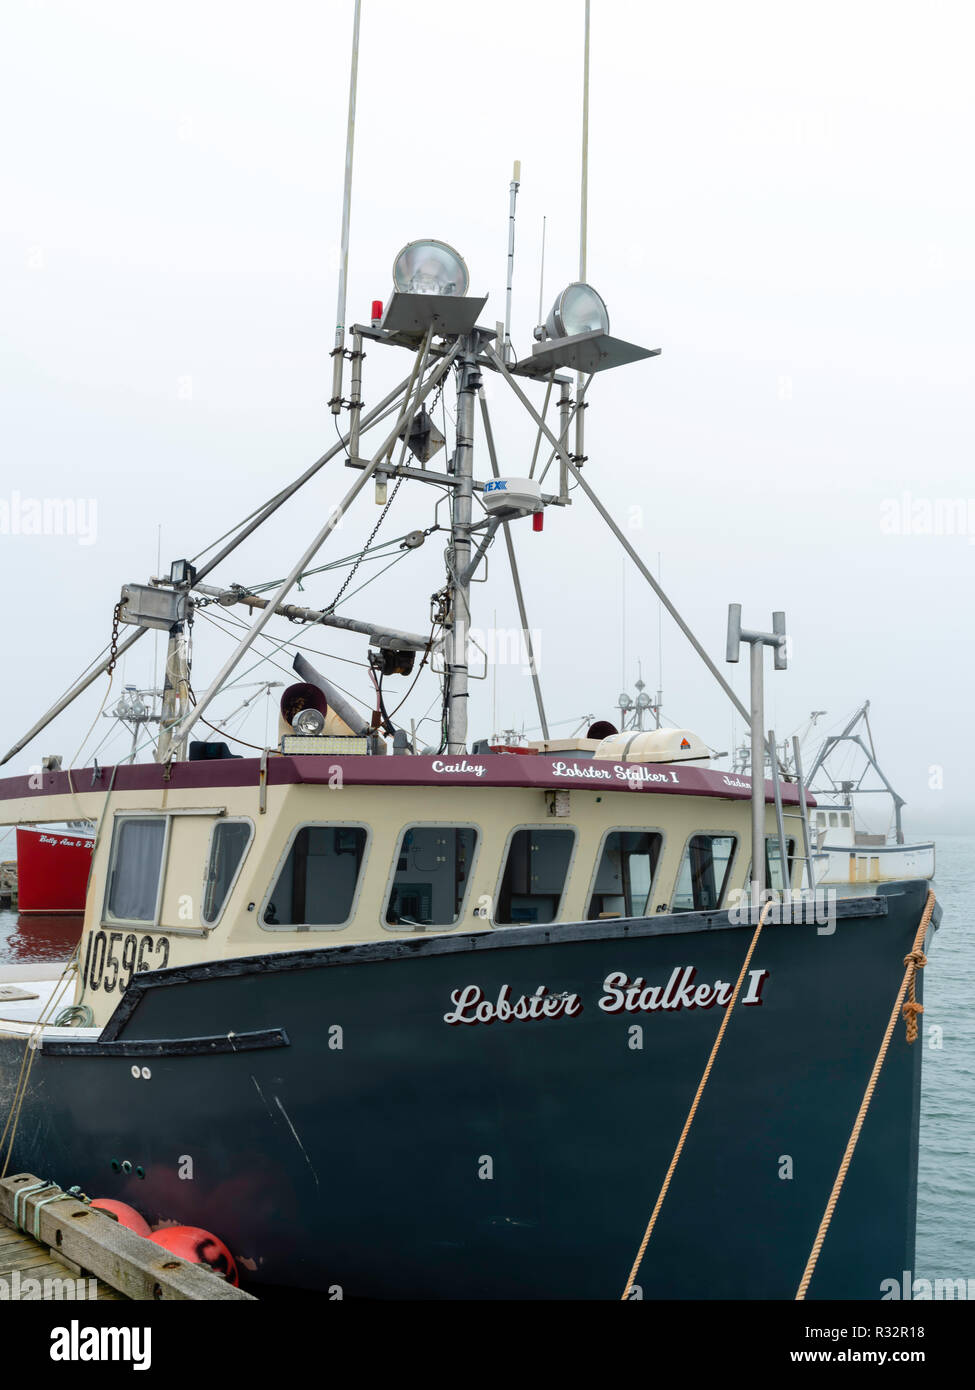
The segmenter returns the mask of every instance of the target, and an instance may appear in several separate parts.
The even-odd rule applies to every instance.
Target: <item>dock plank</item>
[[[30,1241],[40,1252],[40,1259],[49,1258],[44,1247],[55,1249],[87,1273],[102,1280],[124,1296],[138,1301],[165,1300],[255,1301],[254,1296],[231,1285],[207,1268],[178,1259],[164,1248],[136,1234],[71,1196],[47,1203],[54,1189],[47,1188],[20,1200],[22,1225],[39,1232],[39,1242]],[[41,1184],[34,1175],[22,1173],[0,1179],[0,1219],[12,1224],[17,1193]],[[0,1246],[0,1273],[6,1262],[23,1258],[29,1262],[12,1266],[28,1270],[37,1256],[13,1254],[11,1245]],[[35,1212],[35,1202],[43,1203]]]

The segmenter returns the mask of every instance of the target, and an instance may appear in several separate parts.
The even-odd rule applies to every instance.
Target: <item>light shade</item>
[[[292,726],[297,734],[307,736],[313,736],[321,733],[325,724],[325,718],[320,710],[312,708],[305,708],[298,713],[294,719]]]
[[[411,242],[398,253],[393,266],[393,277],[395,288],[402,293],[448,296],[464,296],[469,286],[469,274],[463,258],[451,246],[436,240],[428,239]]]
[[[590,286],[581,282],[574,282],[561,292],[554,304],[545,324],[545,329],[549,338],[569,337],[589,332],[609,333],[609,318],[606,306],[600,295]]]

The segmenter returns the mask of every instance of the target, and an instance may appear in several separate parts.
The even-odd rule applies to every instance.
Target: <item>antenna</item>
[[[540,280],[539,285],[539,298],[538,321],[539,325],[543,323],[543,299],[545,255],[546,225],[547,218],[543,215],[543,221],[541,247]]]
[[[586,284],[587,250],[588,170],[589,77],[590,55],[590,0],[585,0],[585,20],[581,174],[580,221],[580,240],[579,281]],[[584,375],[580,370],[576,380],[576,404],[575,459],[577,466],[581,468],[585,460],[584,451],[584,416],[586,405],[583,399],[584,385]]]
[[[510,332],[515,234],[515,214],[517,193],[520,185],[520,160],[514,160],[512,179],[509,189],[510,196],[506,296],[506,308],[503,343],[503,354],[506,362],[513,362],[515,357],[510,338]]]
[[[333,369],[332,393],[329,403],[332,414],[336,416],[341,413],[344,352],[351,195],[360,21],[361,0],[355,0],[350,81],[341,238],[341,251],[337,299],[335,342],[332,353]]]
[[[583,81],[582,151],[581,164],[580,250],[579,280],[585,284],[587,261],[587,215],[588,193],[588,127],[589,93],[590,17],[590,0],[585,0],[584,76]]]

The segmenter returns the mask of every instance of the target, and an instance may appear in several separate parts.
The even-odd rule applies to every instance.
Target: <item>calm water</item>
[[[944,911],[944,921],[930,948],[924,988],[924,1050],[917,1235],[916,1276],[927,1278],[975,1278],[975,990],[975,836],[940,836],[937,841],[938,871],[936,889]],[[80,918],[42,917],[18,919],[15,913],[0,910],[0,961],[60,960],[70,955],[80,931]]]

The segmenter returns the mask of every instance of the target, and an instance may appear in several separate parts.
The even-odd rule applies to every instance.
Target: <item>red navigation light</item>
[[[537,511],[532,515],[533,531],[535,532],[539,532],[543,531],[544,511]]]
[[[372,300],[371,318],[374,325],[381,321],[383,313],[383,304],[382,300]]]

